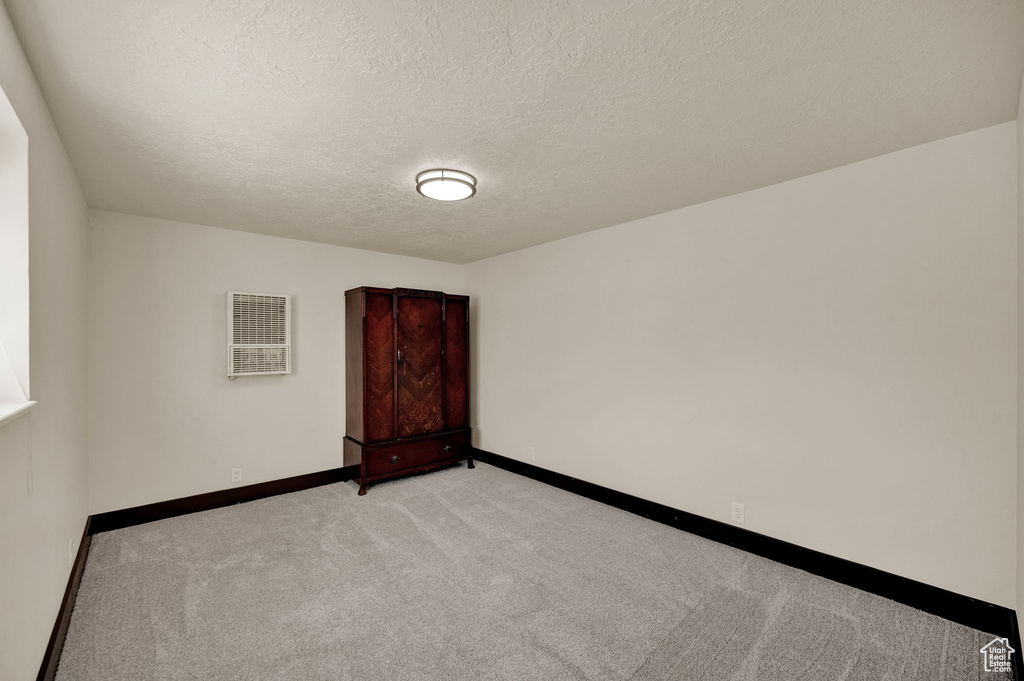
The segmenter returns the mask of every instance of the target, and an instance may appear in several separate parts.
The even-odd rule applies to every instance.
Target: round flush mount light
[[[457,201],[473,197],[476,192],[476,178],[465,172],[447,169],[433,169],[419,173],[416,177],[416,189],[423,197],[444,201]]]

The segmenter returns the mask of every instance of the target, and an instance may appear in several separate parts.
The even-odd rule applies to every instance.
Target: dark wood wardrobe
[[[360,496],[366,493],[368,482],[434,469],[466,459],[473,469],[469,422],[469,297],[435,291],[360,287],[346,292],[346,436],[344,442],[344,466],[359,465]]]

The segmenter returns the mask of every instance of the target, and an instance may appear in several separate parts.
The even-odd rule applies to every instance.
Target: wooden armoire
[[[469,297],[435,291],[360,287],[346,292],[346,436],[344,442],[344,466],[359,465],[359,495],[365,494],[369,482],[434,469],[466,459],[473,469],[469,422]]]

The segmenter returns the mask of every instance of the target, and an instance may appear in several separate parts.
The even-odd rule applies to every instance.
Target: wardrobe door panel
[[[365,295],[360,294],[346,294],[345,300],[346,396],[346,435],[362,443],[365,439],[364,420],[364,364],[363,341],[365,313],[364,307]]]
[[[442,368],[442,298],[436,297],[401,296],[397,298],[398,390],[398,437],[402,438],[439,432],[444,429],[443,416],[444,390]]]
[[[451,430],[468,426],[468,322],[467,300],[448,298],[446,302],[445,328],[445,407],[446,427]]]
[[[395,419],[395,355],[394,338],[393,295],[384,293],[367,293],[366,298],[365,357],[365,442],[377,442],[394,439]]]

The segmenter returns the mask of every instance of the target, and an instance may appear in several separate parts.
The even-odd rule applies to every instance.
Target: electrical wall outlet
[[[535,448],[533,445],[529,445],[531,446],[528,446],[528,451],[527,455],[529,460],[532,460],[530,461],[536,460],[536,455]]]
[[[732,507],[731,518],[732,522],[739,524],[744,524],[745,520],[744,511],[744,504],[735,502],[732,502]]]
[[[234,484],[242,482],[242,468],[233,468],[231,471],[231,483]]]

